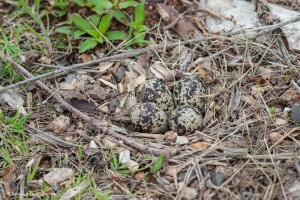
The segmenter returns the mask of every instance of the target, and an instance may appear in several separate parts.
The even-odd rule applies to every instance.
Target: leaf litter
[[[172,19],[160,23],[156,29],[151,32],[151,38],[158,44],[165,44],[197,37],[204,37],[200,42],[189,44],[179,44],[174,48],[154,51],[140,56],[113,61],[83,68],[53,82],[49,81],[49,85],[74,107],[98,120],[105,127],[109,127],[141,144],[160,149],[179,149],[180,153],[168,157],[151,155],[136,150],[119,139],[108,136],[70,112],[56,113],[53,104],[42,92],[31,91],[44,100],[43,107],[33,104],[32,112],[36,114],[29,116],[37,130],[56,132],[50,136],[28,128],[28,135],[33,138],[35,134],[39,134],[39,143],[46,147],[31,149],[35,154],[43,152],[50,156],[55,168],[39,169],[33,177],[33,181],[44,179],[53,189],[58,185],[77,176],[78,183],[68,187],[60,197],[65,200],[84,192],[84,198],[95,197],[95,192],[88,188],[91,184],[89,180],[82,180],[78,173],[88,174],[96,184],[96,191],[102,194],[108,192],[111,198],[196,199],[296,199],[299,195],[299,162],[298,148],[299,131],[296,124],[290,120],[292,114],[298,116],[292,106],[299,101],[299,92],[297,88],[299,76],[298,66],[300,65],[296,35],[286,31],[287,26],[279,27],[281,38],[270,26],[280,23],[274,15],[278,15],[282,22],[292,18],[281,18],[280,13],[267,10],[269,4],[232,1],[225,2],[242,10],[244,17],[226,13],[225,5],[210,1],[206,3],[201,1],[195,4],[184,2],[176,9],[160,4],[158,13],[172,14]],[[154,77],[163,81],[172,89],[175,81],[186,75],[200,76],[208,87],[204,128],[188,135],[178,136],[176,132],[168,132],[161,138],[143,133],[136,133],[128,119],[131,107],[137,102],[135,89],[146,80]],[[7,188],[8,181],[18,182],[17,178],[25,168],[26,162],[20,160],[14,167],[14,174],[6,172],[9,166],[1,170],[1,193],[5,189],[7,196],[11,191]],[[292,13],[299,8],[288,1],[272,1],[278,8],[288,10]],[[84,63],[98,57],[96,50],[77,56],[76,60]],[[253,13],[248,14],[244,12],[248,6],[241,6],[237,3],[251,5]],[[67,141],[78,146],[61,146],[60,140],[65,141],[68,135]],[[1,101],[1,111],[6,114],[15,108],[4,107]],[[61,127],[60,122],[48,127],[49,122],[57,121],[68,121]],[[188,20],[189,32],[182,30]],[[253,34],[244,34],[243,28],[247,28]],[[254,20],[244,22],[245,27],[240,24],[241,19]],[[290,23],[295,29],[299,29],[298,23]],[[287,38],[288,45],[278,42]],[[61,115],[69,119],[58,120]],[[258,28],[254,26],[260,23],[264,26]],[[259,30],[268,30],[263,35]],[[0,142],[0,147],[4,149],[4,144]],[[1,130],[1,134],[9,134]],[[13,191],[19,192],[18,188]],[[25,192],[31,191],[26,188]],[[236,32],[243,34],[232,34]]]

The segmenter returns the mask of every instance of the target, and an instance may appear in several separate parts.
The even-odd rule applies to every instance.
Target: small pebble
[[[121,81],[123,78],[125,74],[125,71],[128,71],[126,67],[122,66],[120,66],[117,71],[113,74],[113,76],[117,83],[121,82]]]
[[[178,136],[176,142],[177,144],[182,145],[187,144],[189,142],[187,138],[188,137],[182,136]]]
[[[98,145],[94,142],[96,141],[91,140],[89,146],[91,149],[97,149],[98,147]]]
[[[223,183],[225,182],[226,178],[223,174],[213,171],[211,171],[210,174],[210,179],[213,184],[217,186],[219,186]]]
[[[295,123],[300,123],[300,102],[297,102],[293,104],[291,110],[291,117],[292,121],[297,122]]]

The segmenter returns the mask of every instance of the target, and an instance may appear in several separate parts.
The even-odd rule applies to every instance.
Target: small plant
[[[26,120],[29,115],[26,115],[22,117],[20,117],[19,112],[15,112],[17,113],[12,117],[5,117],[3,114],[2,110],[0,108],[0,141],[2,140],[4,144],[4,148],[0,146],[0,155],[3,155],[3,157],[8,164],[12,164],[12,161],[10,153],[13,149],[21,155],[22,155],[29,152],[29,149],[26,141],[27,137],[24,132],[23,127],[24,124]]]
[[[255,88],[257,88],[256,94],[262,93],[263,91],[263,89],[259,83],[258,82],[255,86]]]
[[[150,169],[150,173],[155,174],[160,170],[166,157],[165,155],[161,154],[157,159],[156,161]]]
[[[93,188],[93,192],[94,196],[98,199],[104,200],[108,200],[109,198],[110,192],[103,193],[98,190],[97,187],[97,186],[94,180],[92,180]]]
[[[27,180],[25,181],[29,182],[33,180],[36,173],[39,167],[40,162],[38,161],[32,170],[32,166],[29,167],[29,170],[27,176]]]
[[[271,115],[275,115],[276,113],[276,107],[275,106],[271,106],[273,107],[269,108],[269,111]]]
[[[111,168],[115,171],[121,174],[127,174],[131,172],[132,171],[128,170],[128,165],[120,163],[119,162],[116,155],[115,156],[114,152],[111,151]]]
[[[109,0],[70,0],[73,2],[82,7],[90,8],[95,13],[88,17],[85,17],[77,13],[69,15],[68,20],[65,24],[72,25],[58,28],[55,32],[66,34],[71,37],[78,38],[84,35],[89,35],[79,46],[79,53],[82,53],[97,46],[97,45],[105,42],[109,43],[112,41],[121,40],[127,42],[127,46],[134,44],[142,45],[148,41],[144,41],[145,35],[144,31],[148,30],[148,27],[144,25],[145,13],[144,8],[145,0],[139,2],[131,0],[119,3],[119,0],[115,0],[112,2]],[[109,30],[113,21],[116,23],[120,23],[129,28],[128,32],[123,31]],[[64,0],[59,0],[54,6],[66,11],[67,7],[67,2]],[[130,7],[135,7],[134,17],[129,17],[125,14],[124,10]],[[134,20],[130,19],[134,18]]]

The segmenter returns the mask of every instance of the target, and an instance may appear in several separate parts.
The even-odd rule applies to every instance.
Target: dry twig
[[[95,126],[103,133],[109,135],[118,140],[120,140],[129,146],[145,153],[151,153],[155,155],[157,155],[164,154],[169,156],[174,155],[179,152],[177,151],[179,150],[174,149],[170,151],[168,150],[163,150],[147,146],[139,143],[110,129],[110,128],[103,125],[97,120],[93,118],[86,115],[72,106],[68,103],[57,93],[53,93],[53,91],[41,81],[36,81],[35,84],[39,87],[44,90],[51,96],[67,110],[75,114],[83,120]],[[1,53],[0,54],[1,58],[6,60],[12,64],[24,77],[29,78],[33,77],[33,75],[23,67],[19,64],[9,57]]]

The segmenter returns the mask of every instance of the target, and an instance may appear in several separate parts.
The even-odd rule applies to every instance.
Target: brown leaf
[[[283,135],[279,132],[270,132],[269,134],[269,138],[270,140],[275,142],[281,139]]]
[[[96,105],[94,102],[85,100],[80,100],[76,98],[72,98],[70,102],[71,105],[77,109],[84,112],[98,112],[95,110],[97,106]]]
[[[92,59],[90,55],[86,54],[81,54],[78,58],[84,63],[90,61],[92,60],[90,59]]]
[[[209,148],[210,144],[205,142],[198,142],[188,145],[195,150],[205,150]]]
[[[283,94],[279,97],[279,100],[284,102],[293,103],[294,101],[298,101],[300,100],[300,96],[297,91],[293,89],[290,89],[288,90]]]
[[[4,188],[7,196],[9,196],[14,193],[16,187],[15,180],[15,166],[13,163],[4,168],[4,170],[3,174],[0,175],[1,179],[0,179],[3,183]]]

